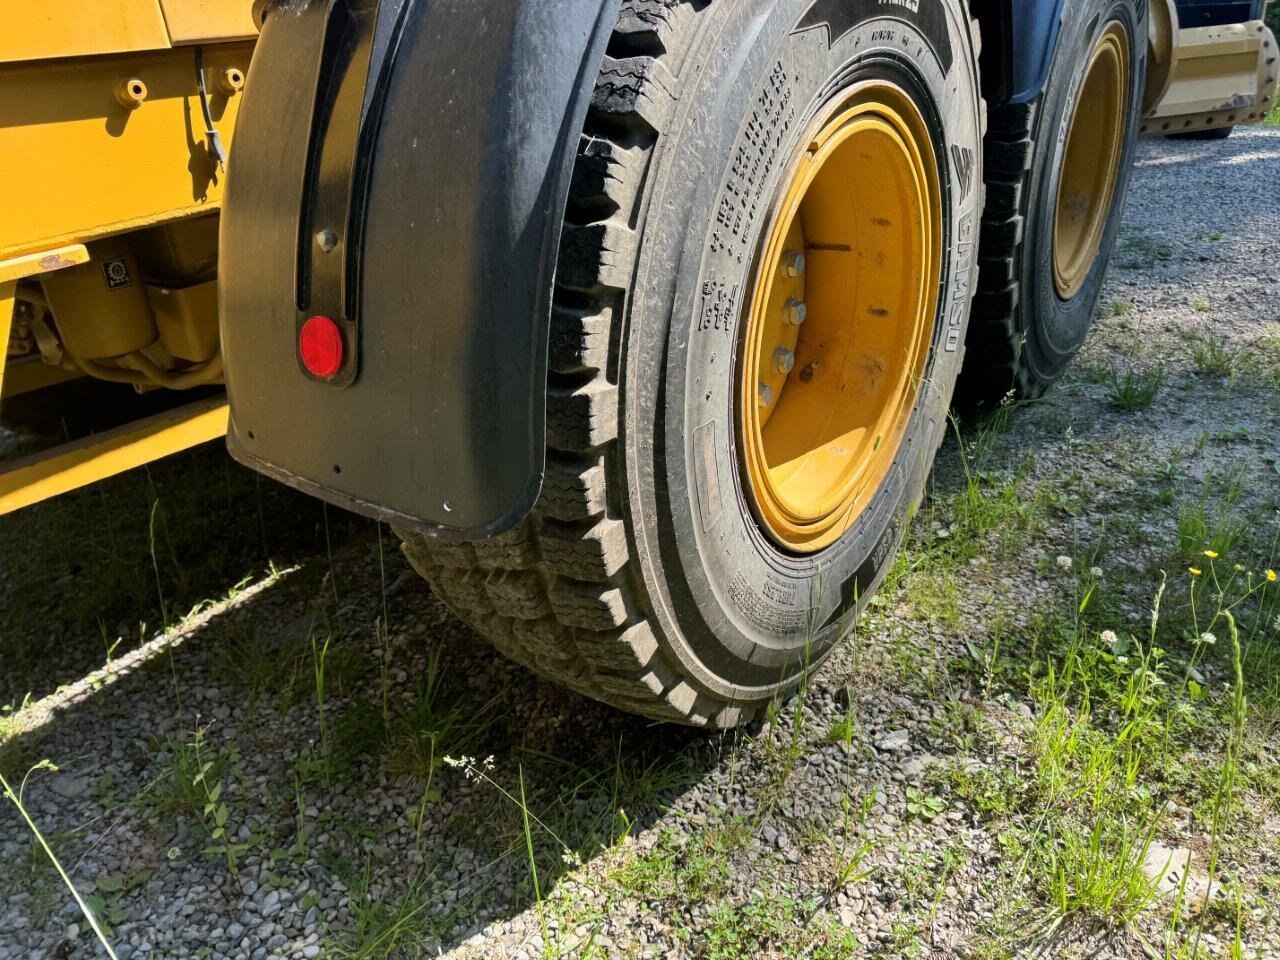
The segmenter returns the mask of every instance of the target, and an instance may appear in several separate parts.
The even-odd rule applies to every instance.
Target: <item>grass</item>
[[[1242,574],[1219,557],[1204,556],[1196,571],[1178,577],[1177,596],[1158,590],[1145,635],[1100,628],[1112,615],[1098,603],[1097,584],[1081,581],[1074,612],[1067,618],[1042,622],[1024,669],[1033,713],[1031,741],[1034,764],[1031,780],[1002,778],[997,772],[957,773],[952,783],[991,820],[1020,823],[1021,867],[1063,919],[1080,913],[1120,927],[1131,923],[1155,898],[1153,879],[1142,868],[1150,843],[1166,829],[1163,796],[1198,791],[1203,799],[1203,845],[1209,851],[1195,861],[1214,877],[1224,848],[1248,826],[1240,820],[1241,756],[1245,741],[1244,650],[1235,618],[1243,615],[1256,642],[1277,602],[1275,585],[1264,576]],[[1212,699],[1192,676],[1209,658],[1226,664],[1229,681]],[[1205,744],[1218,758],[1199,783],[1183,764],[1183,751],[1189,743]],[[1219,650],[1207,632],[1220,627],[1226,642]],[[1172,924],[1201,922],[1186,914]]]
[[[1195,371],[1204,376],[1229,377],[1235,374],[1240,360],[1239,354],[1218,340],[1205,337],[1199,339],[1193,344],[1191,354]]]
[[[1173,247],[1169,244],[1140,232],[1130,232],[1122,236],[1116,245],[1114,256],[1117,265],[1126,269],[1147,269],[1160,262],[1169,260],[1173,254]]]
[[[1108,394],[1109,401],[1115,408],[1128,412],[1134,412],[1146,410],[1154,404],[1164,383],[1164,372],[1156,368],[1139,371],[1126,371],[1122,377],[1114,375]]]
[[[1196,562],[1206,550],[1217,555],[1230,555],[1246,536],[1250,525],[1248,520],[1238,517],[1227,511],[1220,511],[1210,517],[1209,510],[1202,501],[1183,505],[1179,510],[1177,532],[1179,558],[1187,563]]]
[[[236,841],[231,833],[229,797],[234,794],[236,774],[239,760],[234,748],[209,735],[210,727],[204,726],[174,737],[166,744],[170,754],[167,781],[154,793],[146,797],[146,804],[156,810],[184,816],[202,853],[224,857],[228,872],[235,873],[241,856],[250,848],[247,844]]]

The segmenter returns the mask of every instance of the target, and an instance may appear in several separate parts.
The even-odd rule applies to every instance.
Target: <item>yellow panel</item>
[[[45,64],[0,65],[0,233],[0,260],[152,225],[186,215],[216,210],[226,177],[208,154],[195,76],[194,50],[182,49],[137,56],[105,57]],[[232,67],[247,74],[253,44],[222,44],[205,50],[204,64],[213,117],[224,143],[229,147],[242,94],[229,95],[219,90],[216,80]],[[132,110],[117,99],[117,84],[136,78],[147,88],[144,101]]]
[[[5,514],[225,435],[228,421],[228,406],[221,397],[185,406],[6,464],[0,475],[0,514]]]
[[[0,260],[0,283],[22,279],[86,263],[89,259],[88,249],[82,244],[71,244],[55,250],[46,250],[21,256]]]
[[[0,0],[0,63],[162,49],[170,46],[169,36],[157,0],[36,0]]]
[[[257,30],[252,18],[251,5],[247,0],[159,0],[174,45],[223,39],[256,37]]]
[[[69,370],[46,363],[37,355],[8,361],[3,372],[2,385],[2,395],[7,398],[21,395],[79,378],[83,376],[79,371]]]

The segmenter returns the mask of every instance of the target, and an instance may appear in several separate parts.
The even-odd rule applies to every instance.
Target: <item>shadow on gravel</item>
[[[390,533],[329,511],[331,530],[342,530],[330,559],[321,526],[313,523],[314,543],[292,572],[198,623],[181,642],[77,702],[57,706],[32,728],[0,742],[0,770],[15,779],[44,757],[60,768],[33,776],[25,794],[28,807],[83,891],[98,897],[118,944],[165,942],[161,905],[188,894],[200,896],[199,915],[178,920],[172,935],[241,955],[226,930],[281,921],[281,934],[301,948],[310,932],[336,952],[352,944],[350,956],[395,957],[458,944],[487,924],[515,915],[546,898],[564,873],[650,826],[673,801],[693,790],[731,752],[734,739],[645,723],[544,683],[508,663],[444,609],[400,555]],[[99,632],[79,613],[59,619],[58,611],[95,602],[160,606],[146,591],[112,598],[125,574],[115,565],[87,564],[61,575],[39,598],[46,625],[29,627],[35,642],[12,673],[6,657],[6,682],[48,694],[106,662]],[[27,949],[89,950],[89,939],[62,939],[75,914],[12,807],[0,805],[0,930],[47,930],[24,944]],[[200,588],[226,592],[233,584],[218,576],[257,548],[260,531],[252,520],[224,527],[216,545],[209,519],[187,513],[167,517],[168,536],[184,538],[161,550],[161,560],[203,571]],[[59,555],[74,539],[67,529],[106,507],[90,493],[46,518],[8,518],[9,524],[52,523],[26,549],[34,555]],[[147,524],[154,501],[135,489],[117,524]],[[219,466],[198,454],[171,469],[189,484]],[[8,609],[32,587],[10,576]],[[277,916],[262,898],[274,889],[286,905]],[[131,563],[151,563],[146,550],[134,549]],[[228,516],[220,502],[213,522]]]
[[[0,706],[38,699],[117,658],[199,606],[226,597],[241,584],[262,576],[272,563],[282,565],[344,542],[361,522],[234,464],[219,444],[211,444],[0,519]]]

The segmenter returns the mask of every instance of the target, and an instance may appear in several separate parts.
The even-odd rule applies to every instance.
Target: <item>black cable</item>
[[[195,53],[195,60],[197,87],[203,116],[206,128],[205,134],[208,145],[208,153],[215,157],[220,168],[225,164],[227,156],[225,148],[221,140],[220,135],[214,126],[204,77],[202,48],[196,46]]]

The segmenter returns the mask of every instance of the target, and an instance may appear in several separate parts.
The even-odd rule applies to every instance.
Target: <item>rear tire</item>
[[[725,729],[747,721],[827,655],[886,573],[943,434],[976,275],[976,226],[981,208],[981,105],[977,91],[976,40],[963,0],[934,0],[917,16],[895,6],[895,18],[826,16],[812,0],[779,0],[767,8],[718,0],[626,0],[599,76],[579,149],[557,271],[551,333],[546,481],[536,509],[514,531],[489,541],[455,545],[403,532],[405,554],[451,608],[511,659],[580,693],[654,719]],[[940,221],[945,230],[926,372],[892,468],[864,511],[838,541],[810,555],[787,552],[765,537],[744,494],[734,422],[736,365],[757,246],[809,118],[864,82],[893,83],[909,93],[927,121],[941,189]]]
[[[966,413],[995,408],[1004,401],[1039,397],[1057,379],[1080,348],[1091,325],[1123,211],[1136,147],[1146,59],[1147,7],[1145,0],[1082,0],[1065,20],[1047,80],[1039,94],[1029,102],[1006,104],[992,110],[984,145],[988,197],[981,231],[979,292],[975,299],[967,344],[967,359],[956,390],[956,406]],[[1054,222],[1070,127],[1087,68],[1110,23],[1122,23],[1128,39],[1129,84],[1118,167],[1092,266],[1066,297],[1055,282]]]

